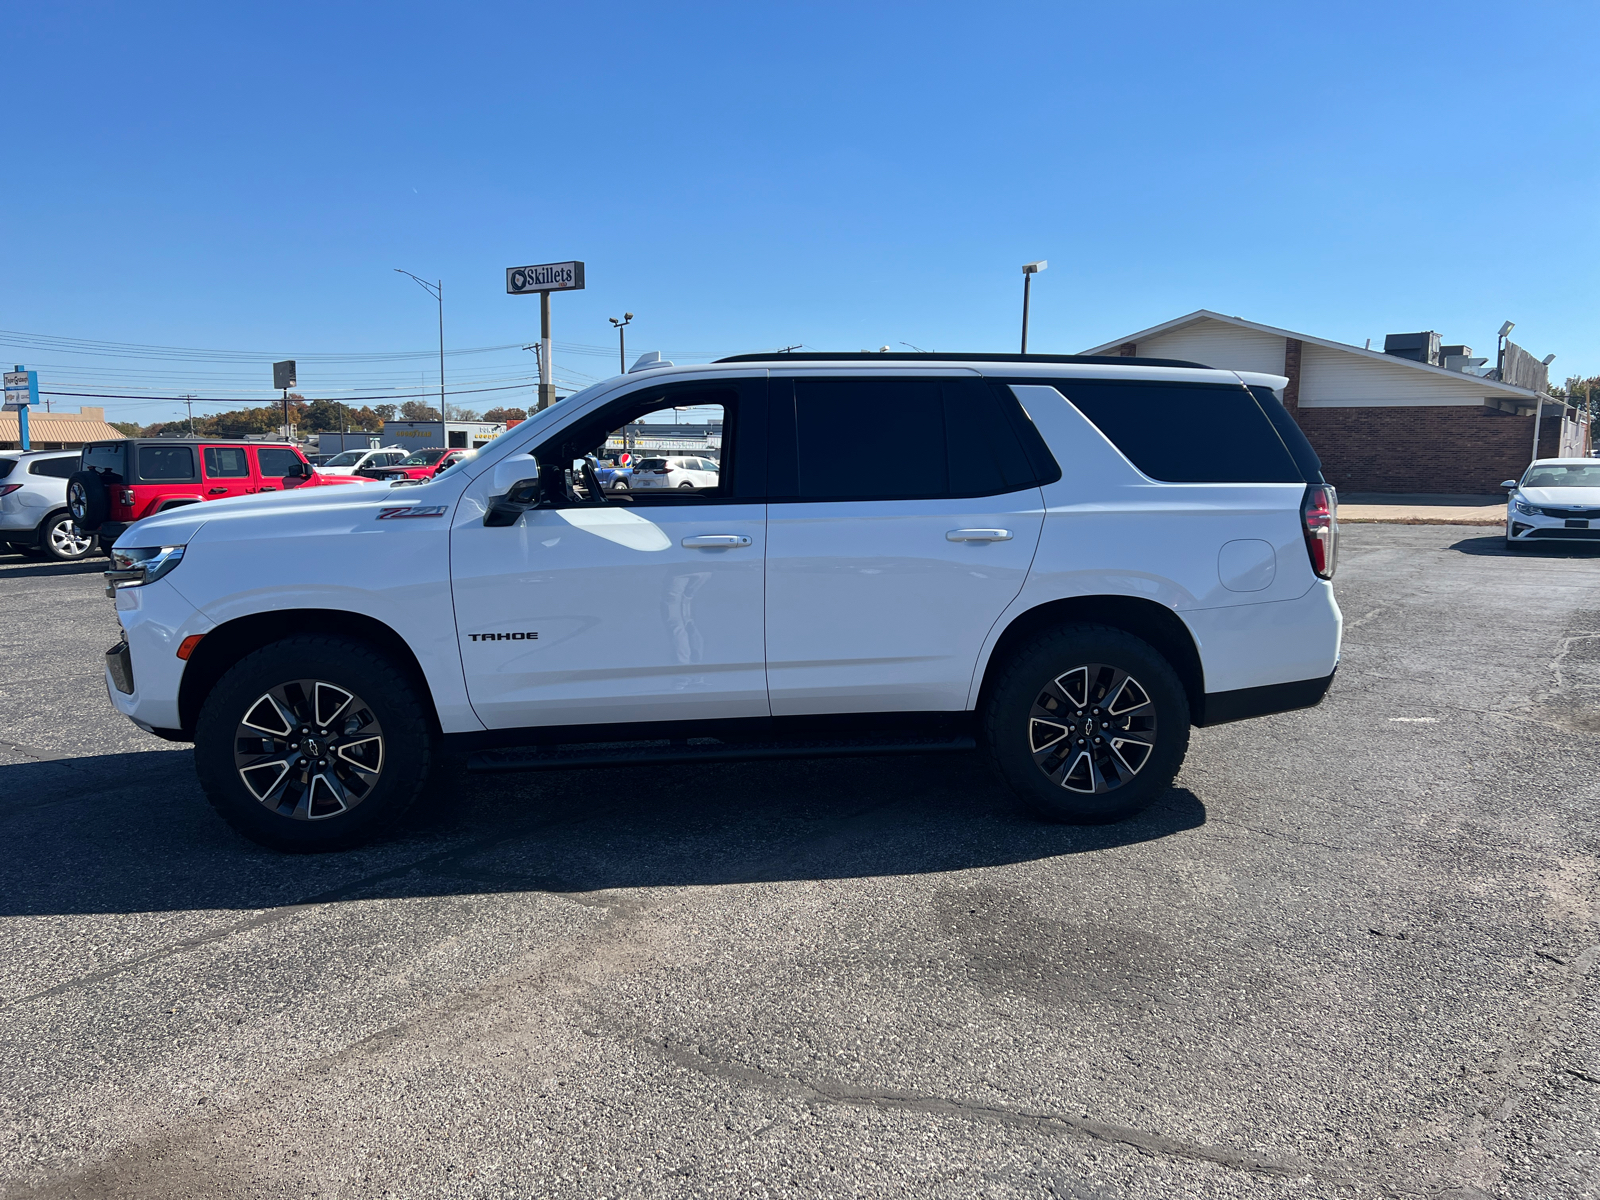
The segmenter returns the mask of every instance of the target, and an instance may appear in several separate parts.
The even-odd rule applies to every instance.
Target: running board
[[[650,764],[679,764],[699,762],[731,762],[774,759],[821,758],[970,752],[976,749],[976,739],[967,735],[936,737],[881,737],[804,740],[726,741],[708,738],[522,747],[477,751],[468,757],[467,770],[471,773],[495,773]]]

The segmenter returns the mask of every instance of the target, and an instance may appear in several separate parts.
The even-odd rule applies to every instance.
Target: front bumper
[[[107,656],[105,677],[108,695],[115,709],[146,730],[180,728],[179,696],[185,662],[177,657],[177,650],[186,636],[208,633],[216,625],[192,605],[165,579],[140,587],[118,589],[115,599],[117,616],[125,637]]]
[[[1559,540],[1600,541],[1600,516],[1584,517],[1552,516],[1545,513],[1527,514],[1508,507],[1507,535],[1514,541]]]

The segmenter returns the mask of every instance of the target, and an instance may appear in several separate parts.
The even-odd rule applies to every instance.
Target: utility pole
[[[196,436],[194,428],[192,409],[192,404],[194,397],[192,394],[187,394],[180,398],[185,402],[188,412],[188,416],[189,434],[191,438]]]
[[[624,319],[620,321],[615,318],[608,318],[619,334],[619,374],[626,374],[625,337],[624,331],[635,315],[630,312],[625,312]]]
[[[405,274],[416,282],[431,296],[435,298],[438,304],[439,354],[440,370],[440,412],[442,443],[448,446],[448,437],[446,423],[448,418],[446,404],[444,339],[442,297],[442,279],[430,283],[403,269],[395,268],[396,273]]]
[[[1026,355],[1027,349],[1029,326],[1029,306],[1032,275],[1046,269],[1048,265],[1047,260],[1040,260],[1025,265],[1021,268],[1024,274],[1024,291],[1022,317],[1021,348],[1021,353]]]

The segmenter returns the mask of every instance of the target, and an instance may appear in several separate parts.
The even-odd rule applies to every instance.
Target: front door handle
[[[752,545],[752,540],[749,536],[728,534],[708,534],[685,537],[680,544],[685,548],[717,548],[746,547]]]
[[[1012,540],[1013,536],[1011,531],[1004,529],[959,529],[946,532],[946,539],[953,542],[995,542]]]

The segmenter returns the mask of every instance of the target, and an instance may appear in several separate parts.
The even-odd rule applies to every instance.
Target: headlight
[[[143,548],[112,549],[113,569],[103,573],[107,583],[106,594],[111,597],[120,588],[143,586],[158,580],[170,572],[182,561],[185,545]]]
[[[1520,499],[1513,501],[1513,506],[1516,512],[1526,515],[1540,515],[1540,510]]]

